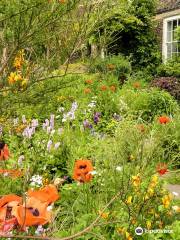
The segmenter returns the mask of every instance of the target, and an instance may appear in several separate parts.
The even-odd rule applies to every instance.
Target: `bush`
[[[175,59],[171,60],[164,64],[161,64],[157,69],[157,75],[163,77],[169,77],[167,76],[172,77],[170,76],[178,77],[179,79],[180,75],[180,57],[179,59]]]
[[[126,114],[127,114],[133,118],[138,119],[136,118],[141,118],[142,120],[150,122],[154,120],[155,117],[164,114],[169,115],[173,115],[176,111],[178,109],[178,105],[168,93],[159,91],[154,89],[148,90],[131,90],[127,91],[127,89],[123,89],[122,95],[120,99],[122,101],[128,106]]]
[[[104,59],[100,59],[100,58],[95,61],[91,67],[90,65],[90,72],[101,72],[105,74],[110,73],[119,78],[122,82],[131,72],[131,64],[129,60],[121,55],[117,55],[119,56],[111,56]]]
[[[158,77],[160,78],[156,78],[152,81],[151,85],[167,91],[168,92],[174,97],[178,100],[180,100],[180,82],[177,78],[173,77]]]

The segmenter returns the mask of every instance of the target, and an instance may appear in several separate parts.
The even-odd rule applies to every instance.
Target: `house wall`
[[[180,8],[175,10],[174,10],[161,13],[156,15],[155,18],[156,23],[157,21],[157,26],[156,30],[159,40],[159,47],[162,54],[162,58],[164,59],[163,52],[164,48],[164,44],[163,39],[164,38],[163,33],[164,20],[171,17],[175,16],[180,15]]]

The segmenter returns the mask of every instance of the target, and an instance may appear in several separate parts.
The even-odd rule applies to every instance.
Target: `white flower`
[[[98,172],[94,170],[94,171],[89,172],[89,174],[94,175],[98,174],[96,173]]]
[[[173,195],[177,196],[180,195],[176,192],[172,192]]]
[[[176,213],[179,209],[179,207],[177,206],[172,206],[172,208]]]
[[[54,148],[57,149],[59,148],[60,144],[60,142],[56,142],[58,143],[55,143]]]
[[[21,166],[23,162],[24,158],[25,159],[24,155],[21,155],[18,159],[18,165]]]
[[[122,167],[121,166],[117,166],[116,169],[118,171],[122,171]]]
[[[37,235],[42,235],[40,234],[44,233],[45,230],[44,229],[42,226],[43,225],[39,225],[36,230],[35,233]]]
[[[60,112],[64,112],[65,108],[63,107],[61,107],[57,110]]]

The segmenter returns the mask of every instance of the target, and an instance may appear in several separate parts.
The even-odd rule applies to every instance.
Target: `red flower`
[[[160,118],[158,119],[160,124],[166,124],[170,122],[171,120],[169,117],[165,116],[160,116],[162,117],[158,117]]]
[[[92,84],[94,82],[90,79],[84,81],[86,82],[84,83],[88,84]]]
[[[85,90],[84,88],[84,93],[87,94],[91,93],[91,89],[87,88]]]
[[[101,87],[101,91],[106,91],[107,90],[107,86],[103,85]]]
[[[167,173],[168,172],[167,165],[168,164],[163,163],[159,163],[156,168],[157,172],[161,175],[163,175]]]
[[[87,182],[88,182],[92,179],[92,175],[91,172],[93,171],[93,167],[91,161],[89,160],[77,160],[75,163],[74,170],[73,179],[82,183]]]
[[[134,88],[137,89],[141,87],[139,86],[141,86],[139,82],[134,82],[133,85]]]
[[[7,160],[9,158],[10,154],[7,144],[6,145],[3,141],[1,142],[0,143],[0,161]]]
[[[113,92],[117,91],[116,90],[116,88],[113,84],[111,87],[110,85],[110,90]]]

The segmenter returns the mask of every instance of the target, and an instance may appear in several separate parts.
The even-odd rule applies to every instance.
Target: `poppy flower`
[[[22,205],[14,207],[12,211],[13,216],[15,216],[19,225],[22,226],[30,226],[39,225],[43,225],[49,222],[51,218],[51,216],[50,212],[47,211],[47,205],[42,203],[39,201],[40,205],[39,203],[38,208],[29,207],[25,207]],[[35,201],[38,201],[36,198]]]
[[[34,197],[39,200],[43,203],[48,203],[48,206],[51,202],[52,203],[59,199],[59,196],[56,186],[52,184],[50,184],[48,185],[43,188],[39,190],[29,190],[27,194],[29,198],[30,197]]]
[[[14,170],[4,169],[0,169],[0,174],[6,174],[11,177],[14,178],[21,177],[23,174],[23,172],[19,170]]]
[[[116,90],[116,88],[113,84],[111,87],[110,85],[110,90],[113,92],[117,91]]]
[[[87,88],[85,90],[84,88],[84,93],[87,94],[91,93],[91,89]]]
[[[106,91],[107,90],[107,86],[106,85],[102,85],[101,87],[101,91]]]
[[[89,160],[77,160],[75,163],[73,177],[73,179],[82,183],[88,182],[91,181],[92,177],[92,176],[91,172],[93,171],[93,167],[91,161]]]
[[[92,84],[94,82],[90,79],[84,81],[86,82],[84,83],[88,84]]]
[[[9,158],[10,154],[7,144],[4,143],[4,141],[1,141],[0,144],[0,161],[7,160]]]
[[[170,122],[171,120],[169,117],[165,116],[160,116],[162,117],[158,117],[160,118],[158,119],[160,124],[166,124]]]
[[[12,210],[14,206],[16,206],[22,202],[22,198],[18,196],[13,194],[8,194],[10,195],[3,196],[0,200],[0,231],[3,232],[7,232],[12,230],[17,223],[17,222],[16,218],[12,215]]]
[[[161,175],[163,175],[167,173],[168,172],[167,165],[168,164],[163,163],[159,163],[156,168],[157,172]]]
[[[137,89],[141,87],[139,86],[141,86],[139,82],[134,82],[133,85],[134,88]]]

